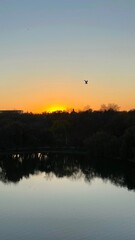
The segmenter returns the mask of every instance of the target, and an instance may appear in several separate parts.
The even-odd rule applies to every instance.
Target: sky
[[[116,103],[123,110],[127,110],[135,108],[135,0],[22,0],[0,0],[0,109],[19,109],[30,112],[39,112],[63,109],[77,109],[82,110],[88,108],[99,109],[102,104]],[[84,84],[84,79],[89,79],[88,85]]]

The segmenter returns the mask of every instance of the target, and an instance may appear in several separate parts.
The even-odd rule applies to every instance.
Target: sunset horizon
[[[118,111],[128,111],[135,110],[135,107],[131,107],[123,108],[116,103],[112,102],[114,103],[110,103],[106,104],[104,103],[99,106],[98,106],[94,108],[92,106],[88,105],[80,107],[74,106],[67,106],[60,104],[52,104],[48,105],[45,107],[40,107],[39,109],[35,109],[19,108],[21,107],[15,108],[1,108],[0,111],[19,111],[36,114],[49,113],[58,112],[56,111],[66,112],[70,112],[75,111],[75,112],[91,110],[94,111],[98,111],[102,110],[102,106],[105,105],[106,107],[110,105],[116,105],[118,107]]]

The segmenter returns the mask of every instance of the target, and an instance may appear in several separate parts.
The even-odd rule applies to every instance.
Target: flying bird
[[[88,80],[84,80],[85,84],[88,84]]]

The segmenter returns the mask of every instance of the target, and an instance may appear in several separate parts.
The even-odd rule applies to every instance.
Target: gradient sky
[[[0,109],[21,109],[25,111],[40,112],[44,111],[51,106],[58,105],[73,108],[84,109],[84,107],[89,106],[93,109],[99,109],[102,104],[115,103],[125,110],[135,108],[135,0],[22,0],[0,0]],[[82,79],[89,79],[89,84],[85,85]]]

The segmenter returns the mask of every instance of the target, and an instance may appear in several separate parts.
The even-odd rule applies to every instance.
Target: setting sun
[[[52,106],[48,106],[46,109],[46,111],[50,113],[58,111],[66,111],[66,107],[61,105],[50,105]]]

